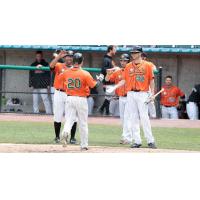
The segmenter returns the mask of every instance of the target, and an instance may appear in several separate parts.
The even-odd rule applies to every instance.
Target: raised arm
[[[59,60],[67,55],[67,52],[66,51],[62,51],[51,61],[50,66],[51,69],[54,69],[56,64],[57,64]]]

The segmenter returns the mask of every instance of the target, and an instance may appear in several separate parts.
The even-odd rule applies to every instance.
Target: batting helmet
[[[66,52],[66,56],[64,57],[70,56],[68,57],[73,57],[74,54],[73,51],[70,50]]]
[[[76,64],[81,64],[83,61],[83,55],[80,53],[75,53],[73,56],[73,63]]]
[[[123,54],[120,56],[120,61],[124,60],[125,61],[130,61],[130,57],[129,54],[125,54],[127,53]]]
[[[143,53],[143,51],[142,47],[138,46],[134,46],[130,51],[130,53]]]

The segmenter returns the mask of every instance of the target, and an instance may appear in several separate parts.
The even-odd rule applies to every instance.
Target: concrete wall
[[[165,54],[159,54],[151,53],[148,58],[153,62],[154,62],[157,67],[162,66],[163,68],[163,82],[166,75],[173,75],[174,83],[180,87],[188,96],[194,84],[200,83],[200,55],[187,55]],[[31,90],[28,86],[29,72],[27,71],[11,70],[3,70],[3,90],[10,91],[18,91],[31,92]],[[15,65],[30,65],[34,60],[35,55],[35,51],[31,50],[0,50],[0,64]],[[83,52],[85,58],[84,62],[84,66],[91,67],[101,67],[102,63],[103,55],[106,53],[96,53],[98,52],[91,53]],[[18,97],[22,98],[30,105],[32,105],[32,95],[22,94],[16,95],[18,94],[7,94],[7,97]],[[44,58],[50,63],[52,56],[52,51],[44,51]],[[116,63],[119,64],[119,52],[115,58]],[[100,103],[98,100],[98,106],[104,98],[100,98]],[[100,88],[100,92],[102,92],[102,88]]]

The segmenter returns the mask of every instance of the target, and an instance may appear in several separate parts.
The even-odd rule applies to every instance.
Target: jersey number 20
[[[80,79],[76,78],[76,79],[69,78],[71,79],[68,79],[68,84],[67,85],[68,89],[80,88],[81,87],[81,83]]]

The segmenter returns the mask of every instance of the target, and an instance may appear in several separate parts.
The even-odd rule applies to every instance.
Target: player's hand
[[[116,89],[115,85],[114,87],[111,87],[106,90],[106,91],[108,94],[112,94]]]
[[[38,69],[42,68],[42,66],[43,65],[39,64],[35,67]]]
[[[120,69],[120,68],[116,66],[112,68],[105,70],[107,71],[107,75],[108,73],[109,75]]]
[[[102,74],[98,75],[100,76],[96,75],[97,81],[98,79],[101,83],[104,79],[104,75]]]
[[[67,51],[63,50],[61,50],[57,57],[60,59],[66,56],[67,55]]]

